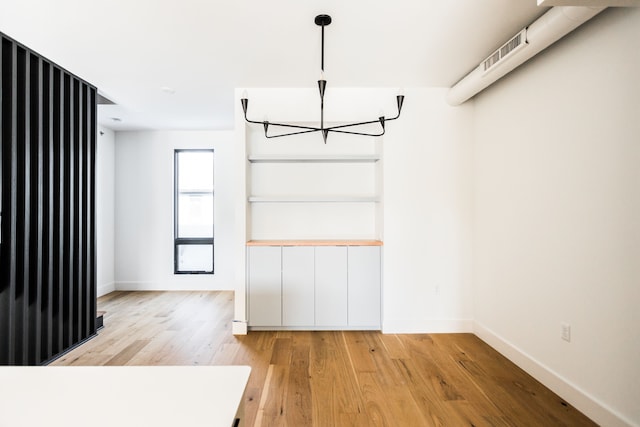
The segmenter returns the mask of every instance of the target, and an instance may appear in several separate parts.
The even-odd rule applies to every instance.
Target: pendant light
[[[315,24],[321,27],[321,76],[318,82],[318,86],[320,98],[320,120],[319,127],[307,126],[296,124],[273,122],[267,120],[259,121],[251,120],[247,116],[249,101],[246,91],[242,94],[241,102],[246,122],[254,124],[259,124],[263,126],[265,137],[269,139],[303,134],[315,132],[320,132],[323,138],[325,145],[330,132],[365,136],[378,137],[384,135],[385,131],[386,122],[399,119],[404,99],[404,95],[399,93],[396,97],[398,111],[396,116],[391,118],[387,118],[383,115],[374,120],[330,126],[325,126],[324,117],[324,98],[327,82],[324,76],[324,31],[326,26],[330,25],[332,20],[330,15],[322,14],[315,17]],[[379,123],[380,127],[379,131],[374,133],[358,132],[349,129],[356,126],[368,125]],[[279,127],[291,130],[290,132],[274,134],[268,132],[275,127]]]

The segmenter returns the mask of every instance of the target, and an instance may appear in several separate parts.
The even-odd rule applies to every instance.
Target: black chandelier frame
[[[322,73],[321,78],[318,82],[320,98],[320,127],[306,126],[301,125],[275,122],[271,122],[267,120],[261,121],[252,120],[247,117],[247,113],[249,101],[246,95],[241,98],[241,102],[244,114],[245,121],[249,123],[263,125],[265,137],[269,139],[315,132],[321,132],[325,145],[330,132],[365,136],[378,137],[385,135],[386,126],[386,122],[398,119],[400,116],[404,99],[404,95],[399,93],[396,97],[397,105],[397,115],[389,119],[382,115],[375,120],[344,124],[326,127],[324,121],[324,98],[327,82],[324,78],[324,33],[325,27],[332,23],[331,16],[322,14],[315,17],[314,23],[321,27],[321,69]],[[351,130],[345,130],[351,127],[366,125],[379,123],[381,127],[380,133],[374,133],[358,132]],[[272,127],[279,127],[293,129],[299,129],[295,131],[281,134],[270,135],[268,129]]]

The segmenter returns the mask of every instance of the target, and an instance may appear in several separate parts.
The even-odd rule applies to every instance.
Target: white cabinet
[[[283,325],[294,326],[306,326],[314,324],[314,247],[304,246],[288,246],[282,248],[282,319]]]
[[[380,251],[380,247],[364,246],[350,246],[348,250],[348,322],[349,326],[365,326],[380,325],[380,308],[381,304],[380,299],[381,290]]]
[[[348,320],[347,295],[347,246],[317,246],[315,250],[315,325],[328,327],[343,325],[347,325]]]
[[[341,246],[325,245],[315,246],[301,245],[297,246],[248,246],[248,281],[247,288],[249,315],[249,328],[261,329],[381,329],[380,295],[381,291],[381,246]]]
[[[258,246],[248,248],[248,308],[250,325],[257,326],[273,327],[282,325],[281,308],[282,296],[281,273],[281,246]]]

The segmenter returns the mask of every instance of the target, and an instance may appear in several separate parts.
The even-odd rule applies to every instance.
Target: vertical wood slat
[[[54,263],[54,289],[54,327],[55,353],[60,352],[65,348],[64,339],[65,332],[64,325],[64,285],[65,281],[64,272],[64,236],[65,232],[64,221],[65,206],[64,201],[65,196],[64,173],[64,157],[65,153],[63,141],[64,137],[64,76],[61,70],[56,69],[54,73],[55,77],[55,88],[54,95],[57,95],[54,101],[54,143],[55,165],[55,182],[54,187],[57,194],[55,201],[54,220],[56,224],[56,230],[54,244],[56,248]]]
[[[6,344],[5,349],[7,363],[14,364],[15,360],[16,337],[15,333],[17,320],[16,303],[16,290],[17,256],[18,249],[17,242],[17,146],[16,124],[17,110],[17,48],[14,44],[6,43],[3,39],[3,67],[5,71],[3,83],[3,98],[7,99],[4,104],[6,108],[3,130],[3,144],[5,164],[2,181],[4,199],[3,212],[3,227],[6,232],[2,244],[2,262],[6,276],[6,285],[1,286],[5,289],[2,293],[7,296],[3,300],[4,306],[2,311],[7,312],[7,327],[4,331]]]
[[[29,315],[29,335],[28,364],[36,364],[39,359],[41,351],[41,304],[43,281],[43,245],[42,240],[43,210],[42,197],[43,193],[42,160],[42,73],[42,59],[32,53],[28,57],[30,72],[28,77],[30,90],[29,126],[30,150],[29,154],[30,164],[28,173],[30,177],[30,201],[29,229],[30,231],[29,246],[31,253],[29,260],[29,267],[32,277],[29,283],[28,311]]]
[[[0,33],[0,89],[0,174],[3,183],[0,197],[2,212],[0,258],[0,364],[32,365],[46,363],[96,333],[95,230],[95,196],[96,90],[90,85]]]
[[[9,310],[10,314],[9,347],[9,357],[10,363],[16,363],[15,350],[17,346],[15,330],[18,329],[19,314],[16,308],[17,293],[18,255],[18,234],[17,230],[18,226],[17,209],[18,183],[18,155],[17,132],[16,125],[18,113],[17,74],[17,46],[12,46],[11,59],[11,106],[9,126],[10,130],[10,144],[9,153],[11,157],[11,161],[9,169],[10,179],[10,187],[9,189],[11,196],[9,207],[10,211],[8,220],[11,228],[8,245],[10,245],[10,268],[9,266],[10,274],[9,280],[10,294]]]
[[[74,164],[74,158],[75,154],[73,144],[73,92],[72,79],[69,74],[65,73],[64,78],[65,89],[64,94],[64,148],[65,152],[64,169],[65,177],[64,181],[65,187],[65,209],[64,260],[65,279],[63,283],[64,305],[64,320],[65,324],[64,335],[64,347],[72,346],[73,340],[73,295],[75,283],[74,276],[74,260],[76,256],[74,250],[74,196],[75,192],[73,186],[75,173]]]
[[[17,253],[16,310],[16,329],[16,364],[27,364],[25,357],[28,352],[28,312],[26,308],[28,301],[29,268],[28,264],[29,254],[29,223],[26,217],[30,215],[29,209],[30,181],[27,173],[29,166],[29,159],[27,154],[30,145],[28,128],[29,92],[27,77],[29,71],[26,52],[22,49],[17,49],[17,84],[15,93],[17,98],[16,135],[16,145],[18,154],[17,175],[17,210],[18,214],[17,223],[17,238],[18,249]]]
[[[74,246],[74,275],[75,279],[74,284],[74,340],[81,340],[84,323],[82,314],[83,312],[83,286],[81,286],[84,257],[82,255],[83,223],[85,211],[86,210],[83,202],[83,145],[81,129],[82,127],[82,92],[79,80],[74,78],[74,114],[73,118],[74,132],[74,151],[75,155],[74,162],[75,166],[74,183],[75,196],[74,194],[76,216],[74,224],[75,231]]]
[[[41,312],[43,313],[41,320],[41,345],[40,360],[48,360],[53,354],[52,350],[53,342],[53,307],[52,303],[53,283],[53,204],[53,172],[52,131],[53,79],[50,65],[43,61],[42,90],[43,97],[42,108],[42,120],[43,190],[43,230],[42,234],[43,244],[43,265],[44,284],[42,288]]]
[[[96,170],[97,136],[98,132],[97,125],[97,91],[94,87],[90,87],[90,96],[87,103],[87,111],[90,112],[88,136],[89,140],[88,149],[90,150],[88,158],[88,164],[90,169],[88,191],[90,192],[89,201],[90,214],[89,215],[89,233],[87,241],[92,242],[89,246],[89,257],[88,264],[90,267],[87,273],[87,282],[91,284],[88,287],[90,293],[88,298],[90,302],[89,309],[90,321],[89,328],[89,332],[96,331],[97,327],[97,300],[98,296],[97,289],[97,238],[96,219],[97,215],[96,206],[96,187],[97,189]]]
[[[88,334],[91,329],[95,329],[96,315],[95,309],[92,306],[91,301],[96,299],[95,283],[90,272],[94,271],[93,252],[88,242],[95,241],[95,236],[93,233],[93,218],[95,214],[94,207],[93,193],[92,189],[94,184],[92,172],[95,164],[95,159],[92,160],[93,146],[95,138],[91,136],[96,134],[96,130],[93,126],[93,109],[92,105],[96,102],[93,95],[94,91],[85,84],[83,87],[83,101],[82,109],[84,116],[81,122],[83,146],[84,147],[82,160],[83,164],[83,199],[84,214],[82,248],[81,252],[84,258],[82,263],[84,266],[82,281],[91,285],[84,287],[85,291],[83,301],[83,324],[85,328],[83,332],[84,335]]]
[[[5,145],[3,136],[4,114],[4,85],[3,85],[5,73],[4,68],[4,40],[0,37],[0,307],[4,308],[8,305],[6,302],[7,297],[5,294],[6,279],[5,281],[4,273],[7,267],[2,262],[2,242],[4,235],[4,229],[2,225],[2,209],[5,204],[3,198],[4,192],[2,182],[4,182],[3,170],[4,148]],[[7,314],[4,310],[0,312],[0,336],[8,335],[6,328],[8,321]],[[5,348],[0,348],[0,360],[8,359]]]
[[[11,192],[3,188],[10,183],[9,175],[4,175],[9,169],[11,156],[10,145],[10,118],[11,82],[10,45],[5,39],[0,38],[0,177],[2,181],[0,188],[0,212],[3,216],[0,225],[0,259],[0,307],[4,308],[0,312],[0,336],[9,338],[10,324],[11,289],[9,285],[10,280],[9,243],[10,226],[8,211],[9,204],[7,199]],[[0,346],[0,360],[9,360],[9,345]]]

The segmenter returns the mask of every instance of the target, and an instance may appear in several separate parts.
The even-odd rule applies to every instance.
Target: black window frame
[[[178,172],[179,154],[183,152],[203,152],[212,154],[214,164],[212,165],[215,169],[215,152],[213,148],[199,148],[197,149],[175,149],[174,152],[174,274],[206,274],[213,275],[215,271],[215,246],[214,242],[215,234],[215,226],[214,217],[212,217],[213,233],[213,237],[209,238],[198,238],[194,237],[184,238],[179,237],[179,191]],[[212,249],[212,267],[211,271],[195,271],[179,270],[178,265],[179,258],[178,253],[179,247],[185,245],[211,245]],[[215,211],[215,186],[213,192],[212,192],[214,208]],[[215,181],[211,184],[215,185]]]

